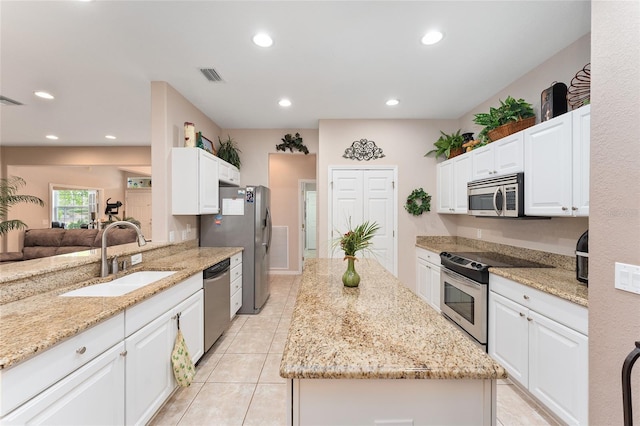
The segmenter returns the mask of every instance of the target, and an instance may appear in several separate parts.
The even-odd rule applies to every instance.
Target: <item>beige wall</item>
[[[589,310],[589,393],[590,412],[589,423],[595,425],[622,425],[623,416],[620,371],[624,358],[633,349],[635,341],[640,341],[640,295],[614,289],[614,263],[619,262],[640,265],[640,167],[638,163],[640,156],[640,119],[640,1],[594,1],[592,8],[592,46],[593,50],[591,144],[591,176]],[[640,424],[640,362],[633,369],[634,423]]]
[[[398,167],[398,221],[398,278],[410,288],[415,288],[415,259],[414,252],[416,235],[444,235],[455,234],[455,226],[452,232],[449,216],[435,214],[436,174],[436,161],[434,157],[424,157],[425,153],[432,149],[433,143],[438,139],[440,129],[448,133],[458,130],[457,121],[453,120],[319,120],[319,139],[320,147],[318,163],[318,237],[317,244],[319,257],[326,257],[330,255],[331,245],[328,227],[328,167],[334,165],[348,165],[356,167],[390,165]],[[368,161],[360,161],[342,158],[344,151],[355,141],[362,139],[373,140],[386,156],[384,158]],[[417,217],[411,215],[403,209],[407,197],[414,189],[420,187],[432,196],[432,211]]]
[[[269,157],[269,183],[271,191],[271,210],[274,226],[288,226],[288,252],[289,266],[288,271],[299,271],[301,261],[299,256],[300,244],[300,183],[301,179],[316,180],[316,154],[310,155],[285,153],[277,154],[271,153]]]
[[[176,171],[171,171],[171,147],[184,147],[184,122],[190,122],[195,124],[196,132],[200,132],[210,140],[217,141],[221,134],[218,126],[171,86],[167,82],[151,82],[151,139],[153,184],[152,191],[153,220],[152,229],[154,240],[159,242],[170,241],[170,232],[173,231],[175,241],[182,241],[182,231],[187,229],[188,224],[191,228],[191,232],[187,234],[186,240],[197,239],[199,234],[197,216],[173,216],[171,212],[171,174]]]
[[[314,129],[223,129],[221,133],[224,140],[229,134],[236,142],[241,150],[240,156],[241,160],[241,185],[259,185],[270,186],[269,165],[268,159],[270,153],[277,153],[276,146],[286,134],[291,134],[300,133],[304,144],[308,149],[311,154],[318,152],[318,130]]]

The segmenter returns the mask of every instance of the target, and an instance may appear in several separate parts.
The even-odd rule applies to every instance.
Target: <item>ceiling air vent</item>
[[[201,68],[200,70],[207,79],[212,82],[218,82],[222,81],[222,79],[215,69],[211,68]]]
[[[23,104],[17,101],[11,99],[4,96],[0,95],[0,105],[12,106],[16,106],[23,105]]]

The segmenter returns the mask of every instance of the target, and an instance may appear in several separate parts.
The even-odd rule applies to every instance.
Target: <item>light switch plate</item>
[[[142,253],[137,253],[139,254],[132,255],[131,258],[131,265],[135,265],[141,263],[142,261]]]
[[[640,294],[640,266],[627,264],[616,262],[615,265],[615,288],[633,293]]]

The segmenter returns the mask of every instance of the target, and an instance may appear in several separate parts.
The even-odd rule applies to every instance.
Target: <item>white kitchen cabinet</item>
[[[176,333],[176,323],[173,311],[168,311],[126,339],[125,343],[127,352],[126,361],[126,386],[125,390],[126,400],[126,424],[131,425],[145,424],[161,406],[171,394],[176,386],[171,366],[171,353],[174,345]]]
[[[196,148],[172,148],[171,155],[172,165],[171,169],[172,189],[171,195],[172,203],[172,214],[177,215],[219,214],[219,193],[218,158],[204,150]]]
[[[471,180],[472,171],[471,155],[461,155],[438,164],[437,175],[438,196],[437,207],[438,213],[461,214],[466,214],[468,210],[467,183]]]
[[[242,305],[242,252],[236,254],[231,257],[230,262],[231,271],[230,272],[230,320],[234,317]]]
[[[524,130],[525,166],[525,214],[532,216],[588,216],[589,195],[590,104]]]
[[[202,355],[204,350],[204,305],[202,274],[197,274],[132,308],[127,317],[127,334],[137,329],[125,339],[127,353],[126,360],[126,424],[146,424],[170,395],[177,385],[174,379],[171,362],[171,354],[174,346],[178,328],[177,319],[180,312],[180,326],[192,359],[195,363]],[[176,300],[182,301],[176,304]],[[141,324],[145,325],[138,329]]]
[[[524,130],[498,140],[480,148],[471,151],[472,173],[471,180],[482,179],[497,176],[522,172],[524,169]]]
[[[416,247],[416,293],[425,301],[440,313],[440,259],[439,255],[424,249]]]
[[[557,416],[568,424],[588,425],[588,324],[586,308],[492,274],[490,278],[489,307],[489,354],[505,368],[512,379],[524,387]]]
[[[124,387],[125,367],[124,342],[116,345],[9,414],[0,421],[4,425],[44,424],[57,425],[117,425],[124,424],[124,406],[125,402]]]
[[[240,173],[237,167],[219,158],[218,157],[219,168],[218,172],[219,182],[220,185],[233,186],[240,186]]]

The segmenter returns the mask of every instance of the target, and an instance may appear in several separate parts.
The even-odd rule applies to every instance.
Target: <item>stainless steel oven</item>
[[[441,260],[441,294],[440,307],[443,314],[486,350],[488,343],[488,301],[489,267],[497,267],[508,268],[513,267],[532,268],[551,267],[546,265],[493,252],[462,252],[454,253],[442,252],[440,256]]]
[[[480,283],[448,269],[442,266],[441,273],[441,295],[440,306],[442,313],[466,332],[486,350],[487,338],[487,317],[488,285]]]

